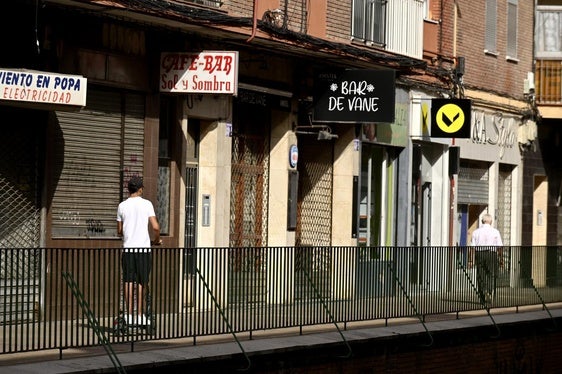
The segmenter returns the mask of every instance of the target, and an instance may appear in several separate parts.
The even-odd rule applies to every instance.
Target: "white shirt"
[[[151,243],[148,229],[149,217],[155,216],[154,207],[150,201],[139,196],[135,197],[130,197],[119,204],[117,214],[117,221],[123,222],[123,248],[151,248]],[[145,250],[142,252],[147,252],[150,250]]]
[[[500,234],[500,232],[489,224],[483,224],[482,226],[473,232],[472,237],[471,244],[474,246],[503,246],[502,240]]]

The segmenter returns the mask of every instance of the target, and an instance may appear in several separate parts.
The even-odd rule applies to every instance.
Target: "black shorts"
[[[130,252],[124,252],[122,258],[123,282],[135,282],[144,285],[148,283],[149,277],[151,271],[152,259],[151,253],[147,252],[138,252],[134,253]]]

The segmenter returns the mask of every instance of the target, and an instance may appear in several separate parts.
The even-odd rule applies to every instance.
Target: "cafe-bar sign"
[[[395,70],[380,70],[350,69],[338,71],[324,71],[316,74],[314,85],[314,95],[313,122],[347,122],[351,123],[394,122],[395,116]]]
[[[86,105],[87,79],[81,76],[57,74],[53,73],[21,69],[0,69],[0,101],[8,101],[14,103],[32,103],[53,105],[60,106],[74,106],[81,107]]]
[[[166,52],[161,54],[159,92],[188,93],[203,94],[207,93],[216,94],[228,94],[237,95],[238,77],[238,52],[234,51],[205,51],[192,53],[174,52]]]

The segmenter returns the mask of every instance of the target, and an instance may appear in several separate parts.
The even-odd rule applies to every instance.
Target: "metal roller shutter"
[[[57,112],[56,115],[61,134],[56,140],[55,163],[59,175],[55,175],[52,209],[52,237],[116,237],[116,209],[118,204],[125,195],[126,181],[134,174],[142,175],[144,132],[144,96],[117,92],[92,89],[88,94],[87,107],[77,112]]]
[[[458,204],[468,204],[487,205],[489,198],[489,190],[488,186],[489,180],[488,165],[484,162],[461,160],[458,181]]]

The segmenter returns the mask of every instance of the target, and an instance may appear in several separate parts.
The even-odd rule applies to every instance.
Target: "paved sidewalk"
[[[222,341],[215,339],[198,339],[198,345],[189,345],[192,340],[186,339],[176,342],[135,343],[135,352],[130,352],[130,345],[113,347],[120,362],[127,371],[131,369],[149,368],[165,370],[165,365],[170,363],[179,364],[187,364],[195,362],[229,359],[242,353],[241,349],[231,337],[224,336]],[[115,372],[115,368],[102,346],[81,351],[65,352],[62,360],[58,358],[58,351],[28,353],[10,357],[0,357],[0,373],[42,374],[69,373],[92,373]],[[262,336],[254,333],[253,340],[244,340],[243,335],[239,338],[243,349],[250,358],[255,354],[264,355],[282,352],[298,347],[304,349],[322,346],[341,344],[342,354],[346,354],[346,345],[333,325],[330,331],[322,331],[317,328],[302,335],[295,334],[287,335],[287,331],[274,336],[271,332]],[[363,324],[349,327],[342,333],[348,343],[376,339],[395,338],[401,336],[427,334],[423,324],[410,319],[402,321],[394,321],[388,326],[381,325],[377,326]],[[494,324],[491,318],[484,313],[462,314],[458,320],[451,315],[448,320],[427,321],[425,325],[430,333],[460,330],[477,327],[490,326],[491,335],[495,332]],[[517,314],[513,308],[509,310],[491,310],[493,319],[499,327],[525,321],[535,321],[548,320],[550,317],[547,311],[535,308],[520,309]],[[562,318],[562,307],[548,307],[553,318],[558,319]],[[244,362],[236,359],[243,371]]]

